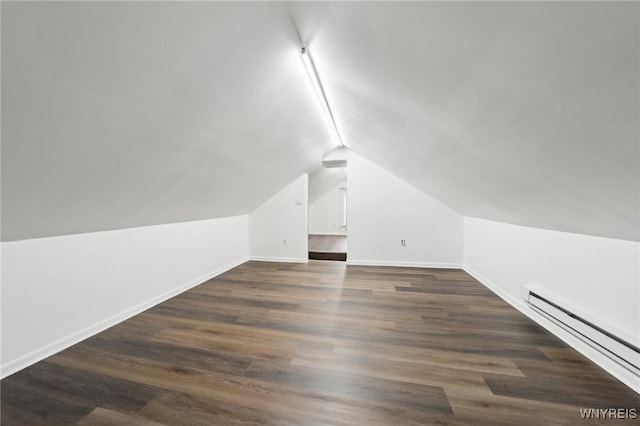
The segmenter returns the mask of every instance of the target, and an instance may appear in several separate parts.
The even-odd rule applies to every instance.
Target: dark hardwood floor
[[[639,396],[511,307],[465,273],[458,270],[392,268],[347,266],[339,262],[311,261],[307,264],[247,263],[1,381],[1,425],[255,425],[406,425],[429,424],[480,425],[560,425],[581,423],[579,408],[640,408]],[[611,424],[627,424],[632,422],[615,420]]]
[[[308,241],[309,259],[320,260],[327,260],[346,261],[347,257],[347,236],[335,235],[308,235]]]

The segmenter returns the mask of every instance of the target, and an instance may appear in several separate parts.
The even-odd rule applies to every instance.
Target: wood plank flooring
[[[311,261],[307,264],[249,262],[1,381],[1,425],[325,425],[400,425],[435,424],[470,425],[532,425],[599,424],[596,420],[581,420],[579,408],[640,408],[640,396],[523,316],[465,273],[457,270],[345,266],[339,262]]]

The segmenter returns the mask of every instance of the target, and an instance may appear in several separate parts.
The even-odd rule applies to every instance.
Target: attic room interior
[[[9,425],[450,424],[454,425],[577,424],[609,419],[634,421],[640,412],[640,2],[35,2],[1,1],[1,273],[0,424]]]

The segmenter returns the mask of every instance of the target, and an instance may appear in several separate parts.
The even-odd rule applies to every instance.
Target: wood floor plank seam
[[[463,270],[422,268],[347,266],[344,262],[312,261],[306,264],[249,261],[1,381],[1,425],[139,425],[143,426],[184,425],[426,425],[539,425],[597,424],[580,416],[580,408],[623,408],[640,410],[640,396],[496,296]]]

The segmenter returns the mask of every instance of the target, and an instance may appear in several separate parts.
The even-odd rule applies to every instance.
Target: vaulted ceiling
[[[246,214],[314,165],[335,146],[299,55],[299,42],[283,3],[85,2],[2,3],[2,240],[13,240]]]
[[[346,167],[328,168],[324,167],[321,163],[309,173],[309,184],[308,193],[309,203],[315,201],[342,181],[346,179],[347,175]]]
[[[310,171],[335,145],[299,57],[300,36],[312,54],[344,144],[465,215],[550,229],[638,241],[640,230],[640,3],[634,2],[459,2],[121,3],[2,3],[2,239],[11,240],[246,214],[302,173]]]
[[[302,35],[312,51],[344,142],[353,150],[384,167],[463,214],[517,224],[626,239],[638,239],[640,190],[639,27],[639,3],[599,2],[466,2],[352,3],[311,4],[295,3],[291,9]]]

